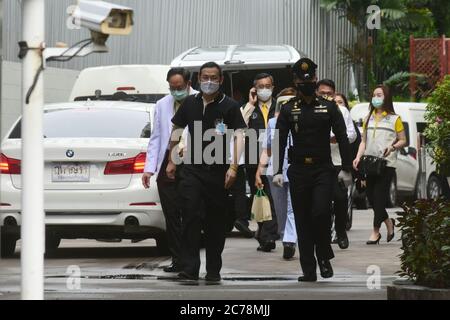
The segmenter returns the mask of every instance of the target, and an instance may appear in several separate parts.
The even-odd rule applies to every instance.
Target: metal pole
[[[27,42],[29,49],[23,60],[22,67],[22,161],[22,187],[21,204],[22,212],[21,235],[22,242],[21,251],[21,295],[23,300],[43,300],[44,284],[43,276],[44,272],[45,218],[43,204],[43,142],[42,113],[44,98],[44,89],[43,74],[41,73],[30,97],[29,103],[26,104],[25,98],[29,89],[32,85],[37,71],[40,67],[42,62],[40,50],[33,48],[38,48],[44,43],[44,0],[24,0],[22,9],[23,16],[23,41]]]

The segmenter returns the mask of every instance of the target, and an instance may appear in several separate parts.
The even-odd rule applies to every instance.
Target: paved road
[[[327,280],[319,279],[318,283],[306,284],[296,282],[300,272],[298,253],[292,261],[283,261],[281,243],[277,242],[277,249],[271,253],[256,252],[257,244],[255,240],[241,238],[234,234],[227,240],[223,256],[224,265],[222,272],[223,282],[219,285],[207,285],[202,279],[196,283],[181,283],[162,271],[162,267],[170,263],[169,258],[157,256],[154,240],[149,240],[135,244],[125,241],[121,243],[107,243],[84,240],[63,240],[56,256],[46,260],[45,279],[45,299],[229,299],[244,300],[285,299],[386,299],[386,286],[396,278],[395,273],[399,268],[400,243],[396,241],[386,244],[386,229],[382,230],[383,239],[379,246],[367,246],[365,242],[370,234],[372,219],[372,211],[355,211],[353,229],[349,232],[350,246],[349,250],[340,250],[336,245],[335,250],[336,257],[333,261],[335,277]],[[19,257],[20,245],[15,258],[0,260],[0,299],[20,299],[20,264]],[[373,270],[379,270],[381,288],[369,289],[367,285],[368,278],[373,274]],[[80,277],[68,278],[72,271],[77,275],[78,270]],[[202,263],[201,277],[206,273]],[[369,282],[376,286],[376,278]]]

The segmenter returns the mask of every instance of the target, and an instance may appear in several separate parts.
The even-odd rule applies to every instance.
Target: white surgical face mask
[[[267,102],[272,96],[273,91],[270,89],[265,88],[263,89],[258,89],[257,92],[258,99],[262,101],[263,102]]]
[[[204,94],[211,95],[215,93],[219,90],[220,84],[215,82],[208,81],[206,82],[200,82],[200,86],[201,90]]]

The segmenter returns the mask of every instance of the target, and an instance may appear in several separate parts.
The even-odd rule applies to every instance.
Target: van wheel
[[[436,200],[437,199],[442,196],[443,192],[443,187],[441,179],[440,179],[436,176],[432,175],[429,179],[427,185],[427,195],[428,199]]]
[[[389,190],[388,208],[394,208],[397,204],[397,192],[396,177],[394,177],[391,182]]]
[[[1,240],[0,256],[3,258],[8,258],[13,256],[15,252],[16,245],[16,241],[14,238],[8,237],[6,235],[5,229],[3,226],[1,232],[1,237],[0,242]]]

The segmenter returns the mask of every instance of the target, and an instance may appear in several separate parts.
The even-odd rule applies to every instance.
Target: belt
[[[328,164],[332,163],[331,160],[332,159],[328,159],[313,157],[296,157],[293,161],[292,163],[294,164],[301,165],[315,165]]]

